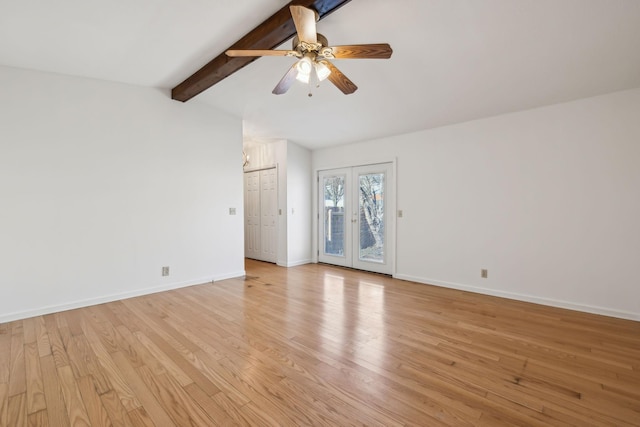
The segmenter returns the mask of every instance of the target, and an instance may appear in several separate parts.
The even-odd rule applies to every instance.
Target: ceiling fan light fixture
[[[313,64],[311,59],[307,55],[299,60],[296,66],[298,71],[297,79],[306,83],[308,83],[310,75],[313,69]]]
[[[298,72],[295,79],[302,83],[307,84],[309,83],[310,79],[310,74],[306,74],[299,72]]]
[[[313,65],[315,65],[315,69],[317,77],[318,77],[318,81],[323,81],[327,78],[328,78],[331,73],[331,71],[329,67],[328,67],[324,64],[320,62],[317,62]]]

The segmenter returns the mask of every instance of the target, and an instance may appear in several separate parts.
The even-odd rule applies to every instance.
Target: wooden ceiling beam
[[[274,49],[295,35],[296,31],[289,8],[290,5],[299,5],[311,8],[318,12],[320,20],[351,0],[293,0],[247,34],[227,49]],[[257,59],[257,57],[229,57],[223,52],[181,83],[172,89],[171,95],[172,99],[184,102],[189,100]]]

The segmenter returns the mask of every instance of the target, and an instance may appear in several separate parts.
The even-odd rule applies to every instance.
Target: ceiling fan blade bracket
[[[333,49],[330,47],[323,47],[319,50],[318,55],[318,57],[324,59],[335,59],[335,57],[333,53]]]
[[[304,52],[315,52],[319,50],[322,46],[320,43],[310,43],[303,41],[299,44],[298,48]]]

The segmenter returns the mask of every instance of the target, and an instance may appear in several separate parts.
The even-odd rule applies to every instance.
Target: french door
[[[393,274],[393,258],[394,246],[393,242],[394,220],[393,168],[391,163],[371,165],[321,171],[318,177],[319,211],[318,215],[319,233],[318,261],[331,264],[388,274]]]

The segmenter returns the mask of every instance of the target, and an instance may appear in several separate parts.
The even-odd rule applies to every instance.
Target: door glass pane
[[[360,175],[359,176],[359,259],[363,261],[377,262],[384,263],[384,231],[385,227],[384,218],[384,173],[373,173]]]
[[[324,250],[325,254],[343,256],[345,245],[345,202],[344,198],[345,194],[345,175],[326,177],[323,178],[324,198]]]

